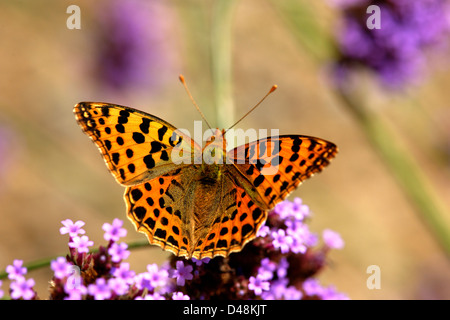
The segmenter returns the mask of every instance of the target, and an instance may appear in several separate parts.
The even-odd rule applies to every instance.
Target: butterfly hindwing
[[[128,216],[129,220],[133,223],[137,231],[145,233],[150,243],[155,244],[180,256],[187,256],[189,251],[191,234],[190,230],[187,226],[183,199],[187,196],[187,191],[183,183],[183,179],[187,174],[192,173],[192,168],[186,168],[184,172],[178,169],[164,175],[148,181],[143,184],[126,188],[124,197],[127,205]]]
[[[178,165],[172,161],[172,151],[176,148],[183,148],[192,152],[182,155],[188,158],[192,157],[193,148],[199,148],[193,141],[178,131],[170,124],[159,118],[135,109],[122,106],[104,103],[82,102],[75,106],[74,111],[77,120],[85,133],[89,135],[100,150],[109,169],[119,183],[126,186],[139,184],[176,169]],[[179,164],[184,164],[181,160]]]

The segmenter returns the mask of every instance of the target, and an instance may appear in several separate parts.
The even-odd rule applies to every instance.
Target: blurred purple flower
[[[207,264],[211,259],[207,257],[208,258],[203,258],[199,260],[195,258],[192,258],[192,261],[195,262],[196,266],[201,266],[203,264]]]
[[[189,296],[184,294],[181,292],[174,292],[172,295],[172,300],[190,300],[190,297]]]
[[[261,296],[264,300],[281,300],[283,296],[284,292],[288,286],[289,280],[285,278],[281,279],[279,279],[271,282],[269,290],[262,293]]]
[[[282,293],[282,298],[285,300],[299,300],[303,297],[302,292],[293,286],[290,286],[284,289]]]
[[[65,300],[82,300],[84,296],[88,293],[88,289],[83,285],[74,286],[74,285],[68,282],[64,284],[64,290],[67,295],[64,299]]]
[[[112,261],[117,263],[128,258],[131,252],[127,250],[128,246],[126,243],[119,243],[121,244],[115,243],[114,242],[108,250],[108,252],[111,257]]]
[[[134,299],[137,300],[165,300],[164,296],[163,296],[157,292],[156,292],[152,294],[148,294],[143,297],[142,296],[138,296]]]
[[[121,237],[125,237],[127,233],[126,229],[122,228],[123,222],[123,221],[117,218],[113,220],[112,224],[107,223],[103,224],[102,229],[105,231],[104,238],[107,241],[118,241]]]
[[[149,290],[154,290],[155,288],[165,286],[169,277],[168,271],[164,269],[160,269],[156,264],[148,264],[147,267],[147,272],[136,275],[135,279],[137,287],[140,289],[144,289],[145,288]]]
[[[284,257],[282,258],[281,258],[277,268],[276,271],[278,278],[284,278],[287,276],[287,272],[289,265],[289,264],[286,258]]]
[[[270,280],[273,278],[273,274],[276,269],[277,266],[275,262],[271,261],[269,258],[265,258],[261,260],[261,265],[258,270],[258,275],[261,275],[262,278],[266,280]]]
[[[73,265],[68,262],[67,262],[66,258],[62,257],[59,257],[55,260],[51,261],[51,268],[54,272],[54,277],[58,279],[62,279],[70,275],[71,275],[73,268],[72,270]]]
[[[99,27],[95,40],[95,47],[98,51],[97,58],[94,62],[97,68],[97,75],[100,82],[115,90],[138,86],[143,88],[152,89],[163,81],[164,75],[168,74],[174,59],[173,55],[176,50],[171,42],[174,36],[173,25],[177,20],[164,2],[151,2],[132,0],[114,0],[107,3],[100,2],[98,13],[96,17]]]
[[[2,283],[2,282],[0,279],[0,299],[3,297],[4,293],[5,292],[1,289]]]
[[[284,201],[277,204],[273,210],[279,215],[281,219],[286,219],[291,217],[296,220],[301,221],[310,215],[309,208],[308,206],[303,204],[302,199],[297,197],[293,202],[288,201]]]
[[[177,285],[180,286],[184,286],[185,284],[185,280],[192,280],[193,276],[192,272],[193,268],[191,265],[190,265],[185,266],[183,261],[181,260],[180,260],[176,262],[176,269],[175,269],[173,277],[177,279]]]
[[[85,234],[85,230],[81,229],[85,224],[85,222],[81,221],[76,221],[75,223],[71,220],[70,219],[66,219],[66,220],[60,222],[64,225],[60,229],[60,233],[63,235],[68,233],[70,237],[74,237],[78,235],[79,234]]]
[[[69,243],[69,247],[72,248],[77,249],[79,253],[88,253],[89,251],[88,247],[93,246],[93,241],[90,241],[88,237],[89,236],[84,236],[78,237],[80,236],[74,236]]]
[[[264,291],[268,291],[270,287],[270,282],[265,279],[259,274],[256,277],[252,276],[249,279],[248,289],[252,291],[257,295],[262,295],[260,294]]]
[[[16,280],[20,278],[23,278],[24,276],[27,272],[27,268],[25,267],[23,267],[23,261],[21,260],[15,259],[17,260],[14,260],[12,265],[8,265],[6,268],[6,272],[8,273],[8,278],[12,280]]]
[[[280,249],[281,253],[286,253],[290,251],[293,240],[291,236],[287,235],[286,236],[286,231],[283,229],[279,229],[277,230],[272,232],[271,235],[273,239],[273,245],[276,249]]]
[[[125,262],[122,262],[119,266],[118,268],[113,268],[112,272],[111,272],[114,277],[123,279],[125,281],[130,284],[135,276],[135,272],[132,270],[130,270],[130,264]]]
[[[317,279],[310,278],[304,282],[302,287],[304,292],[309,296],[313,297],[315,296],[323,300],[348,300],[348,297],[344,294],[337,292],[333,286],[328,286],[330,287],[325,288],[321,286]]]
[[[12,299],[16,300],[21,299],[26,300],[30,300],[34,298],[35,297],[35,293],[33,289],[35,283],[34,279],[31,278],[27,280],[23,277],[19,277],[14,280],[10,285],[11,294],[10,294]]]
[[[129,289],[129,286],[125,280],[121,278],[110,278],[108,281],[108,285],[111,290],[116,294],[119,295],[123,295],[127,293]]]
[[[419,81],[422,77],[420,73],[425,71],[426,63],[426,51],[445,48],[448,44],[450,25],[448,17],[450,8],[448,0],[425,0],[419,1],[401,0],[393,1],[385,0],[374,3],[380,8],[380,29],[369,29],[365,23],[369,16],[366,12],[368,3],[364,1],[352,1],[352,5],[348,5],[348,1],[333,1],[342,3],[341,8],[343,12],[343,27],[337,36],[337,42],[341,56],[336,64],[335,73],[338,85],[345,84],[348,76],[355,67],[362,66],[372,70],[386,87],[397,88]]]
[[[329,229],[325,229],[322,234],[323,239],[327,247],[333,249],[342,249],[344,246],[344,242],[340,235],[336,232]]]
[[[95,300],[105,300],[110,298],[112,294],[112,291],[108,284],[104,278],[98,278],[95,283],[96,284],[90,284],[88,287],[88,291],[89,295],[93,296]]]

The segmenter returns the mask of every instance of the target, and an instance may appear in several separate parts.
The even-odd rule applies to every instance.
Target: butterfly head
[[[221,130],[217,128],[215,129],[211,129],[211,134],[207,140],[204,148],[203,149],[203,162],[207,164],[222,164],[225,162],[226,152],[226,146],[227,142],[224,136],[225,130]]]

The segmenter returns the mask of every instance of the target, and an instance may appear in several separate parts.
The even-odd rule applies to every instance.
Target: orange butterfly
[[[107,103],[81,102],[73,108],[77,121],[83,130],[98,146],[110,171],[118,182],[126,187],[124,196],[127,206],[128,217],[139,231],[146,234],[150,243],[155,244],[180,256],[199,259],[217,256],[226,256],[243,248],[246,243],[255,238],[258,230],[267,218],[267,212],[284,199],[304,180],[323,169],[338,151],[335,144],[318,138],[298,135],[288,135],[266,138],[245,144],[226,152],[225,130],[217,130],[202,148],[187,135],[160,118],[135,109]],[[263,170],[273,168],[278,169],[267,175]],[[213,155],[206,162],[204,155]]]

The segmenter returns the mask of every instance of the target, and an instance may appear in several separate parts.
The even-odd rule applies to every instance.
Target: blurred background
[[[279,129],[280,134],[302,134],[320,137],[337,143],[340,152],[330,166],[296,190],[289,198],[301,197],[313,213],[309,228],[320,234],[325,227],[339,232],[346,243],[344,250],[330,252],[328,266],[319,277],[324,285],[332,284],[353,299],[450,299],[450,272],[448,234],[450,223],[450,125],[449,2],[436,0],[406,1],[322,0],[318,1],[282,0],[208,1],[204,0],[96,1],[17,0],[0,2],[0,269],[4,270],[15,258],[28,262],[66,254],[68,237],[58,234],[62,219],[85,220],[87,233],[96,246],[104,244],[102,224],[120,217],[128,231],[126,241],[143,240],[145,236],[136,232],[126,218],[123,188],[114,181],[95,146],[76,123],[71,108],[80,101],[101,101],[130,106],[155,115],[180,128],[192,129],[194,120],[201,119],[178,80],[178,74],[183,74],[197,102],[212,125],[230,126],[245,113],[276,83],[279,89],[239,124],[239,128]],[[134,271],[142,272],[149,263],[161,263],[171,255],[157,248],[144,247],[133,251],[129,260]],[[52,273],[50,267],[28,273],[36,280],[36,291],[44,299]],[[381,7],[381,30],[368,30],[366,8],[372,3]],[[381,289],[371,291],[366,285],[369,265],[379,265],[381,272]],[[423,195],[438,207],[431,217],[406,189],[418,187],[416,194]],[[398,180],[397,170],[404,167],[398,154],[413,162],[420,179],[405,182],[401,177],[416,176],[407,170]],[[67,24],[73,12],[65,12],[70,4],[80,6],[81,29],[68,29]]]

